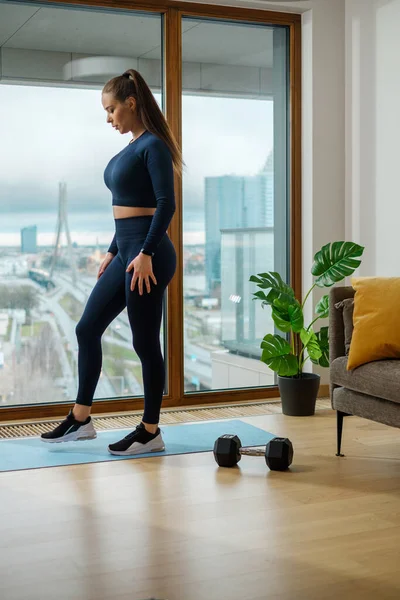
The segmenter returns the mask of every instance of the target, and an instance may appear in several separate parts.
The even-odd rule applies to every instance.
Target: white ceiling
[[[320,4],[325,1],[330,1],[328,0],[249,0],[189,0],[198,4],[209,4],[231,6],[245,7],[258,9],[292,13],[301,13],[311,9],[316,3]]]
[[[159,59],[161,55],[161,20],[158,16],[112,11],[89,10],[31,6],[10,2],[4,3],[0,1],[0,46],[17,49],[51,51],[108,56],[126,56]],[[183,61],[188,62],[222,64],[262,67],[269,67],[272,63],[272,47],[273,37],[271,28],[265,27],[185,19],[182,24],[183,34]]]
[[[159,46],[161,35],[161,18],[138,14],[127,18],[126,14],[107,13],[96,11],[44,7],[44,8],[20,6],[11,4],[7,5],[0,3],[0,44],[8,48],[39,50],[119,56],[130,55],[137,56],[150,51]],[[158,59],[161,51],[158,50]]]
[[[267,67],[272,65],[273,49],[273,28],[246,25],[221,23],[203,21],[183,34],[182,57],[185,62],[195,62],[225,64],[260,67]]]

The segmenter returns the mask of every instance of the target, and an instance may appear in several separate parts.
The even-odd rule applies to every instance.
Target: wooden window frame
[[[182,143],[181,107],[182,103],[182,44],[181,25],[183,17],[208,18],[251,23],[288,26],[290,32],[289,81],[289,141],[290,171],[289,230],[290,282],[297,296],[301,296],[301,270],[302,266],[301,247],[301,15],[262,10],[161,0],[141,0],[137,3],[131,0],[39,0],[38,5],[57,5],[77,8],[86,7],[130,10],[134,12],[153,12],[164,16],[164,45],[163,52],[164,86],[166,117],[178,141]],[[163,408],[241,401],[251,401],[279,396],[277,386],[184,393],[183,272],[183,227],[182,178],[176,175],[175,181],[177,210],[170,227],[169,233],[177,254],[177,271],[169,287],[167,298],[167,325],[168,391],[163,400]],[[0,422],[14,420],[52,418],[60,416],[73,406],[73,402],[60,402],[55,404],[17,406],[0,408]],[[116,413],[141,409],[143,405],[143,398],[119,398],[93,402],[93,414]]]

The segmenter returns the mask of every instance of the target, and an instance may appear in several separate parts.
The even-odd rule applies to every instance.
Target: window
[[[1,130],[0,219],[0,419],[59,415],[58,403],[74,401],[78,384],[76,327],[115,229],[109,191],[103,181],[104,166],[129,141],[107,126],[100,93],[105,81],[131,67],[142,73],[169,119],[173,132],[182,145],[186,169],[176,177],[177,212],[169,232],[178,254],[178,269],[169,290],[161,335],[167,369],[164,407],[184,404],[265,397],[274,393],[275,377],[261,361],[260,339],[274,328],[269,312],[251,298],[257,287],[249,282],[250,275],[275,269],[297,289],[301,280],[299,215],[300,211],[300,15],[196,4],[172,7],[160,0],[144,12],[126,4],[127,10],[100,7],[73,7],[63,0],[47,3],[0,0],[0,126]],[[95,395],[98,412],[141,408],[143,391],[140,363],[131,345],[131,334],[125,309],[103,335],[103,369]]]
[[[249,281],[250,275],[271,270],[278,270],[284,278],[288,279],[288,247],[287,224],[289,191],[288,187],[287,138],[288,28],[186,18],[182,26],[183,87],[183,152],[187,166],[183,180],[184,291],[185,392],[275,385],[274,373],[260,362],[260,343],[264,335],[273,331],[273,323],[269,312],[252,300],[252,293],[258,290]]]
[[[101,88],[107,80],[129,68],[136,68],[142,72],[160,104],[162,100],[162,19],[159,14],[153,15],[26,5],[0,2],[0,20],[2,24],[0,121],[2,153],[0,180],[0,406],[59,402],[75,399],[78,383],[76,327],[97,277],[98,268],[113,236],[114,226],[110,194],[103,181],[103,171],[110,158],[128,143],[128,138],[119,136],[106,122],[106,115],[101,104]],[[104,364],[94,398],[143,395],[141,365],[132,347],[128,317],[125,309],[109,327],[102,340]]]

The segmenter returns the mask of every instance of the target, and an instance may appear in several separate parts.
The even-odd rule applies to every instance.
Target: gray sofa
[[[332,408],[337,411],[337,456],[342,456],[341,447],[343,420],[345,416],[354,415],[395,427],[400,427],[400,360],[384,360],[372,362],[361,366],[353,371],[346,371],[347,358],[346,351],[351,341],[352,325],[352,302],[355,293],[352,287],[335,287],[330,289],[329,337],[330,345],[330,392]]]

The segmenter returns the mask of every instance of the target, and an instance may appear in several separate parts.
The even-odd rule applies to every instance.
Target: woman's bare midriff
[[[114,219],[121,219],[133,217],[144,216],[153,216],[156,210],[155,208],[135,207],[113,206],[113,213]]]

